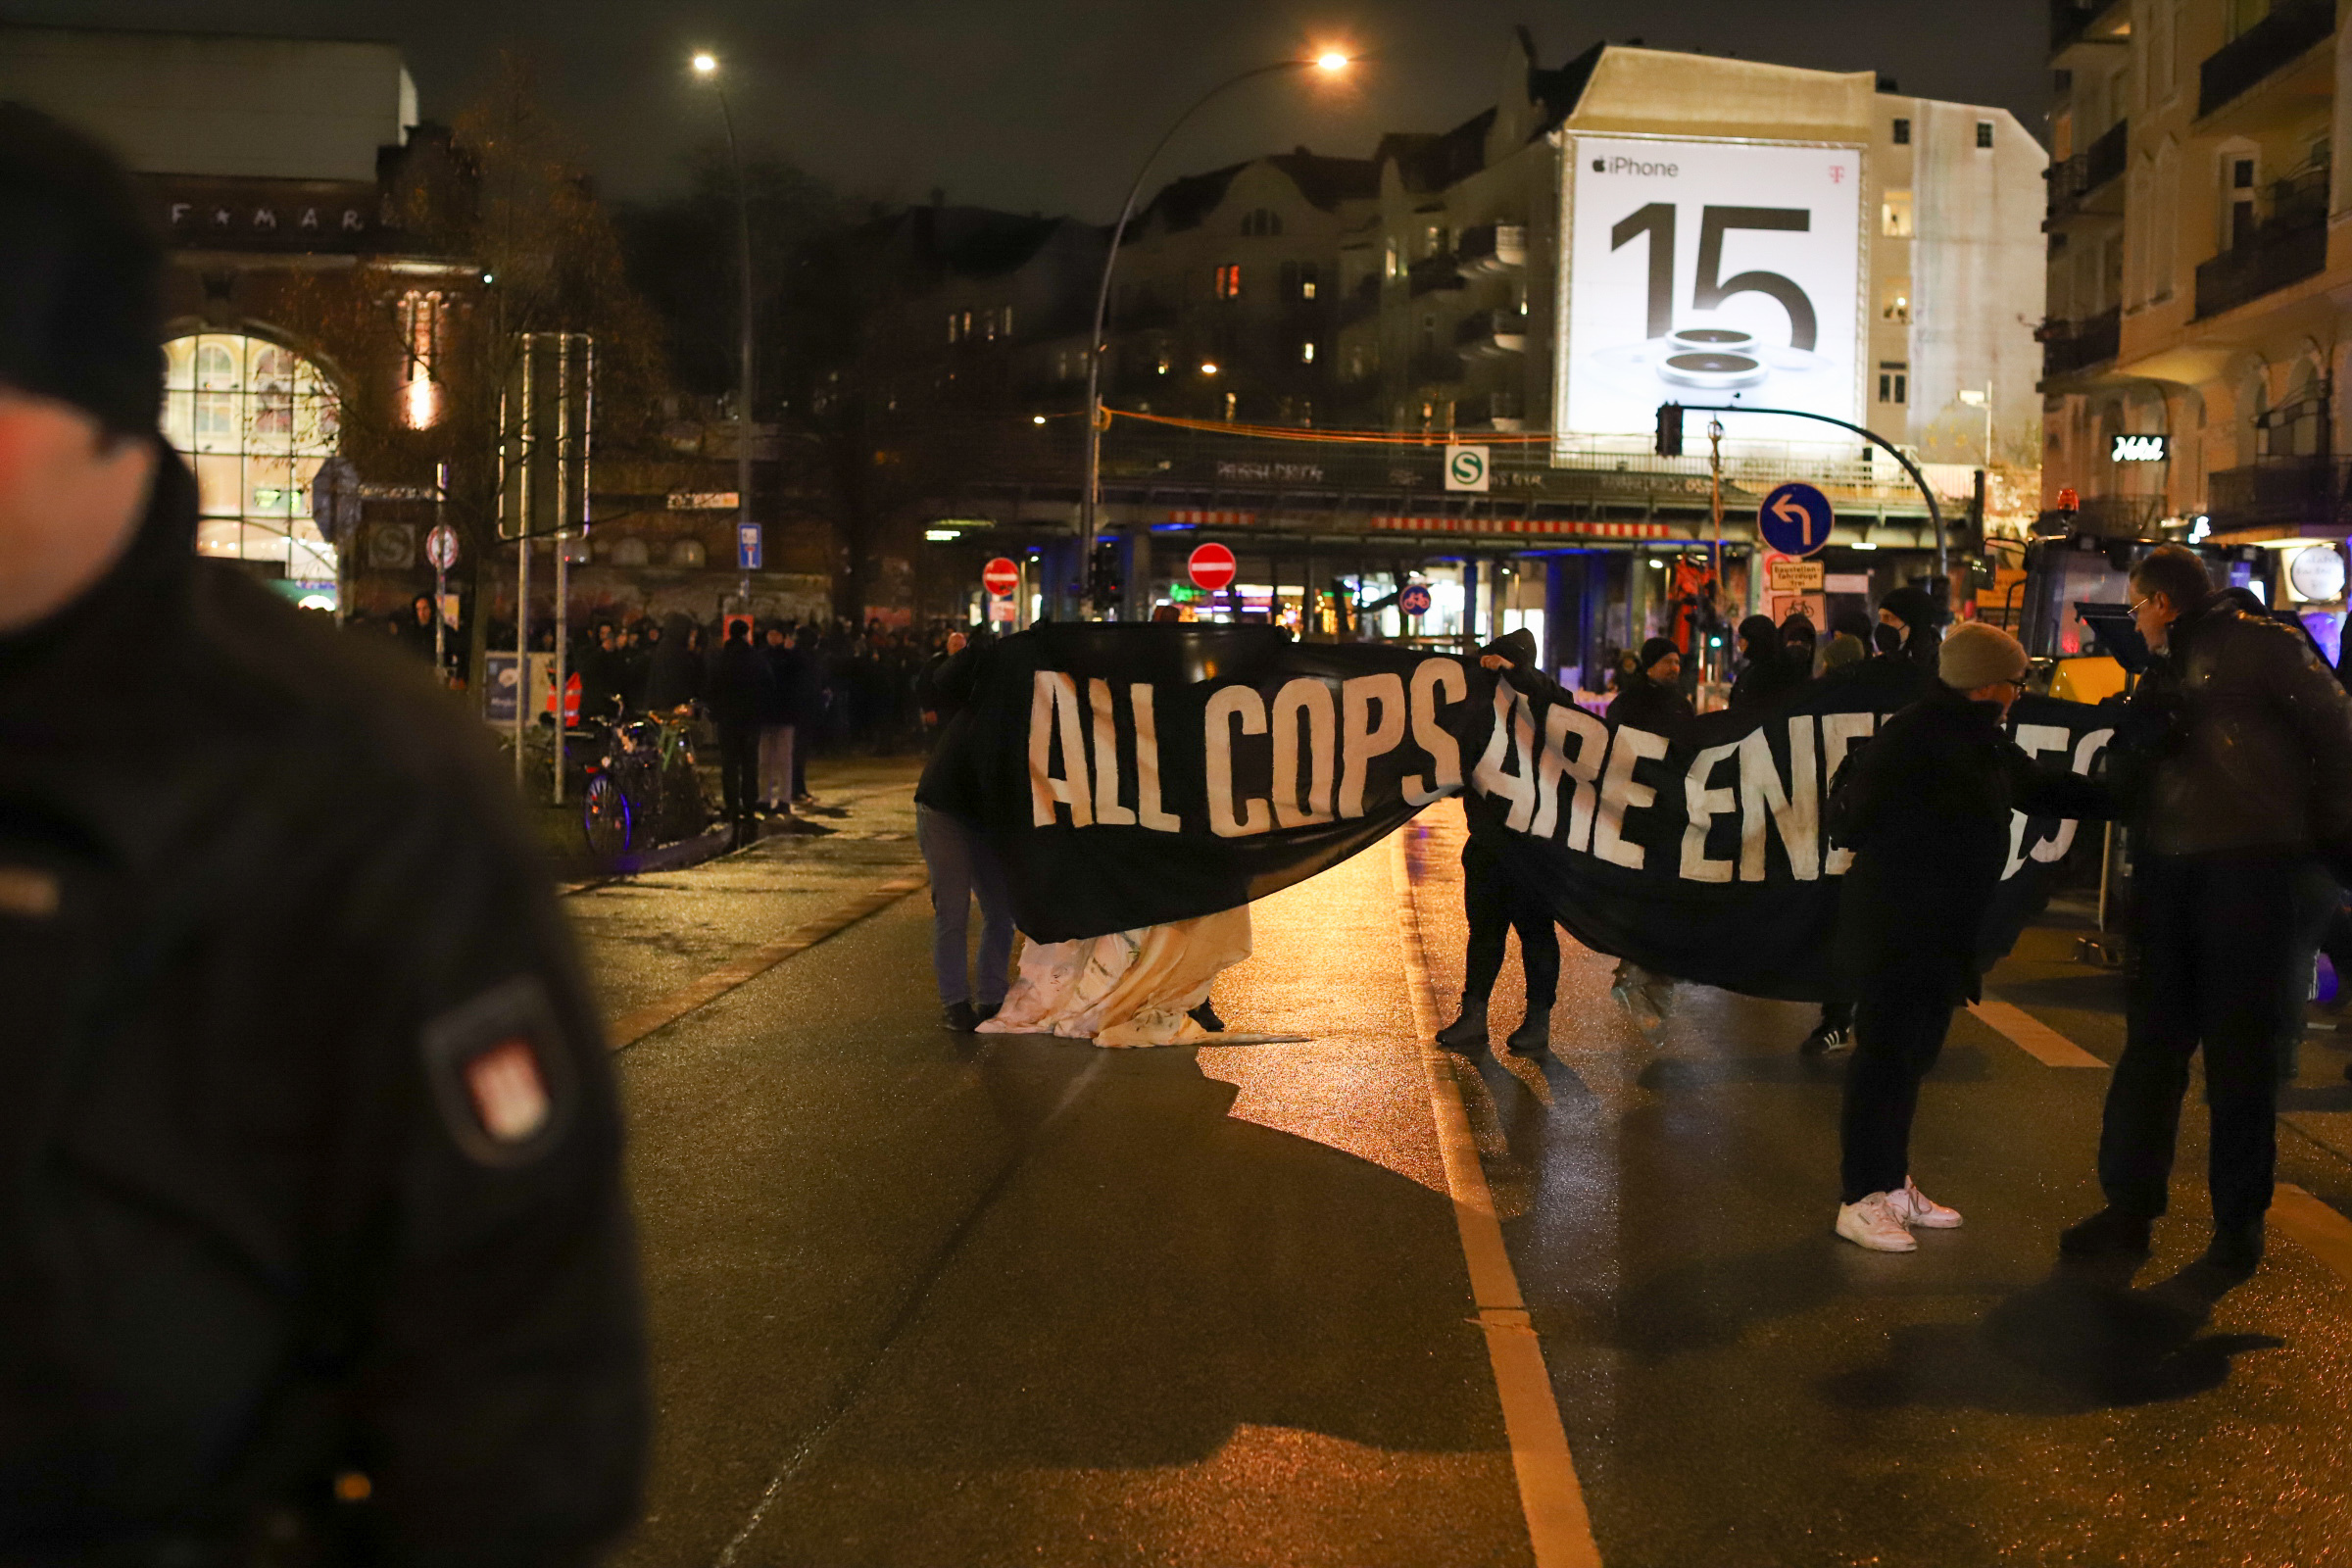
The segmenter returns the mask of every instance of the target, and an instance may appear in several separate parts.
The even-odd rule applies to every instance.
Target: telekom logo
[[[1845,166],[1839,165],[1833,165],[1829,171],[1830,176],[1834,184],[1841,184],[1846,172]]]

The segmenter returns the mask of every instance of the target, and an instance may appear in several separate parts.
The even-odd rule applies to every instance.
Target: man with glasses
[[[2107,815],[2104,787],[2037,764],[2007,736],[2002,723],[2023,685],[2028,656],[2014,637],[1974,620],[1957,626],[1937,649],[1935,680],[1922,700],[1894,714],[1840,773],[1827,808],[1831,835],[1855,858],[1842,880],[1835,952],[1838,969],[1858,998],[1841,1118],[1842,1190],[1835,1232],[1868,1250],[1914,1251],[1913,1229],[1956,1228],[1961,1214],[1923,1196],[1908,1168],[1908,1138],[1922,1080],[1935,1063],[1957,1004],[1980,997],[1980,932],[2009,852],[2011,811],[2075,817]]]
[[[2154,1219],[2166,1211],[2172,1163],[2190,1058],[2201,1047],[2210,1115],[2209,1174],[2216,1230],[2203,1264],[2225,1280],[2244,1279],[2259,1265],[2274,1178],[2278,1042],[2296,1014],[2297,890],[2322,848],[2341,846],[2352,831],[2352,699],[2294,628],[2244,612],[2216,592],[2199,557],[2176,545],[2152,551],[2132,575],[2132,617],[2154,657],[2119,732],[2112,768],[2135,833],[2128,1039],[2107,1095],[2097,1168],[2108,1206],[2063,1233],[2066,1252],[2145,1254]]]

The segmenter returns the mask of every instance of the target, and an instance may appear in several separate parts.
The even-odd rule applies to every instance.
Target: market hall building
[[[1039,224],[1037,268],[1001,253],[898,307],[927,358],[893,360],[891,405],[906,416],[962,384],[1011,388],[995,452],[956,469],[922,499],[936,562],[974,610],[981,561],[1011,556],[1027,577],[1016,614],[1075,614],[1091,570],[1114,579],[1128,615],[1170,601],[1328,633],[1348,606],[1375,607],[1364,630],[1453,639],[1534,629],[1552,667],[1599,679],[1601,657],[1669,623],[1674,596],[1703,576],[1715,548],[1705,415],[1688,416],[1683,458],[1653,455],[1658,404],[1790,407],[1867,426],[1915,455],[1940,499],[1955,572],[1974,555],[1979,468],[1993,528],[2022,530],[2037,503],[2044,152],[2006,111],[1904,96],[1877,76],[1610,45],[1545,69],[1523,31],[1507,46],[1496,106],[1441,135],[1390,135],[1361,163],[1296,153],[1172,182],[1146,210],[1121,252],[1106,344],[1102,524],[1108,563],[1081,562],[1076,527],[1086,314],[1033,307],[1039,267],[1069,270]],[[1926,501],[1889,457],[1829,424],[1726,415],[1722,586],[1733,606],[1831,612],[1934,572]],[[1838,510],[1820,593],[1773,597],[1754,566],[1754,511],[1766,491],[1791,477],[1821,484]],[[1235,589],[1201,601],[1183,578],[1186,555],[1207,538],[1231,545],[1243,563]],[[1454,443],[1487,448],[1483,488],[1448,488],[1445,462]],[[1386,441],[1253,438],[1242,426],[1382,432]],[[1411,576],[1431,586],[1431,612],[1408,621],[1394,597]]]

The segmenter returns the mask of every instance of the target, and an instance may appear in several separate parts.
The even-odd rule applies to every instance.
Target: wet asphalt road
[[[1256,956],[1219,981],[1229,1025],[1311,1035],[1305,1044],[1121,1054],[1067,1041],[952,1036],[936,1026],[924,896],[906,897],[648,1035],[619,1054],[656,1347],[661,1436],[643,1524],[615,1560],[633,1564],[1525,1564],[1535,1561],[1434,1131],[1386,850],[1256,906]],[[2352,1560],[2352,1462],[2338,1432],[2352,1397],[2352,1286],[2278,1236],[2263,1274],[2207,1310],[2159,1284],[2203,1246],[2201,1112],[2191,1105],[2172,1219],[2137,1288],[2053,1270],[2055,1230],[2097,1203],[2089,1167],[2104,1071],[2048,1068],[1974,1016],[1961,1016],[1924,1101],[1915,1148],[1921,1184],[1969,1218],[1905,1259],[1867,1255],[1832,1238],[1838,1068],[1795,1056],[1807,1009],[1681,987],[1653,1046],[1607,1000],[1610,961],[1571,946],[1548,1060],[1469,1065],[1457,1073],[1605,1564],[2317,1564]],[[567,899],[610,1009],[636,1009],[917,865],[904,777],[881,765],[816,783],[852,808],[832,838],[769,842],[708,866],[591,889]],[[2115,978],[2075,961],[2063,921],[2032,933],[1993,989],[2108,1061],[2122,1044]],[[2282,1178],[2352,1208],[2352,1094],[2329,1035],[2316,1034],[2282,1137]],[[1437,808],[1406,829],[1403,862],[1441,1018],[1459,982],[1458,810]]]

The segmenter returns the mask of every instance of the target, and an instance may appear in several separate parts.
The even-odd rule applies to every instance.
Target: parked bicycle
[[[590,853],[605,861],[663,843],[685,839],[703,830],[711,816],[692,752],[692,718],[682,710],[675,713],[583,721],[566,746],[582,758],[583,789],[582,830]]]

